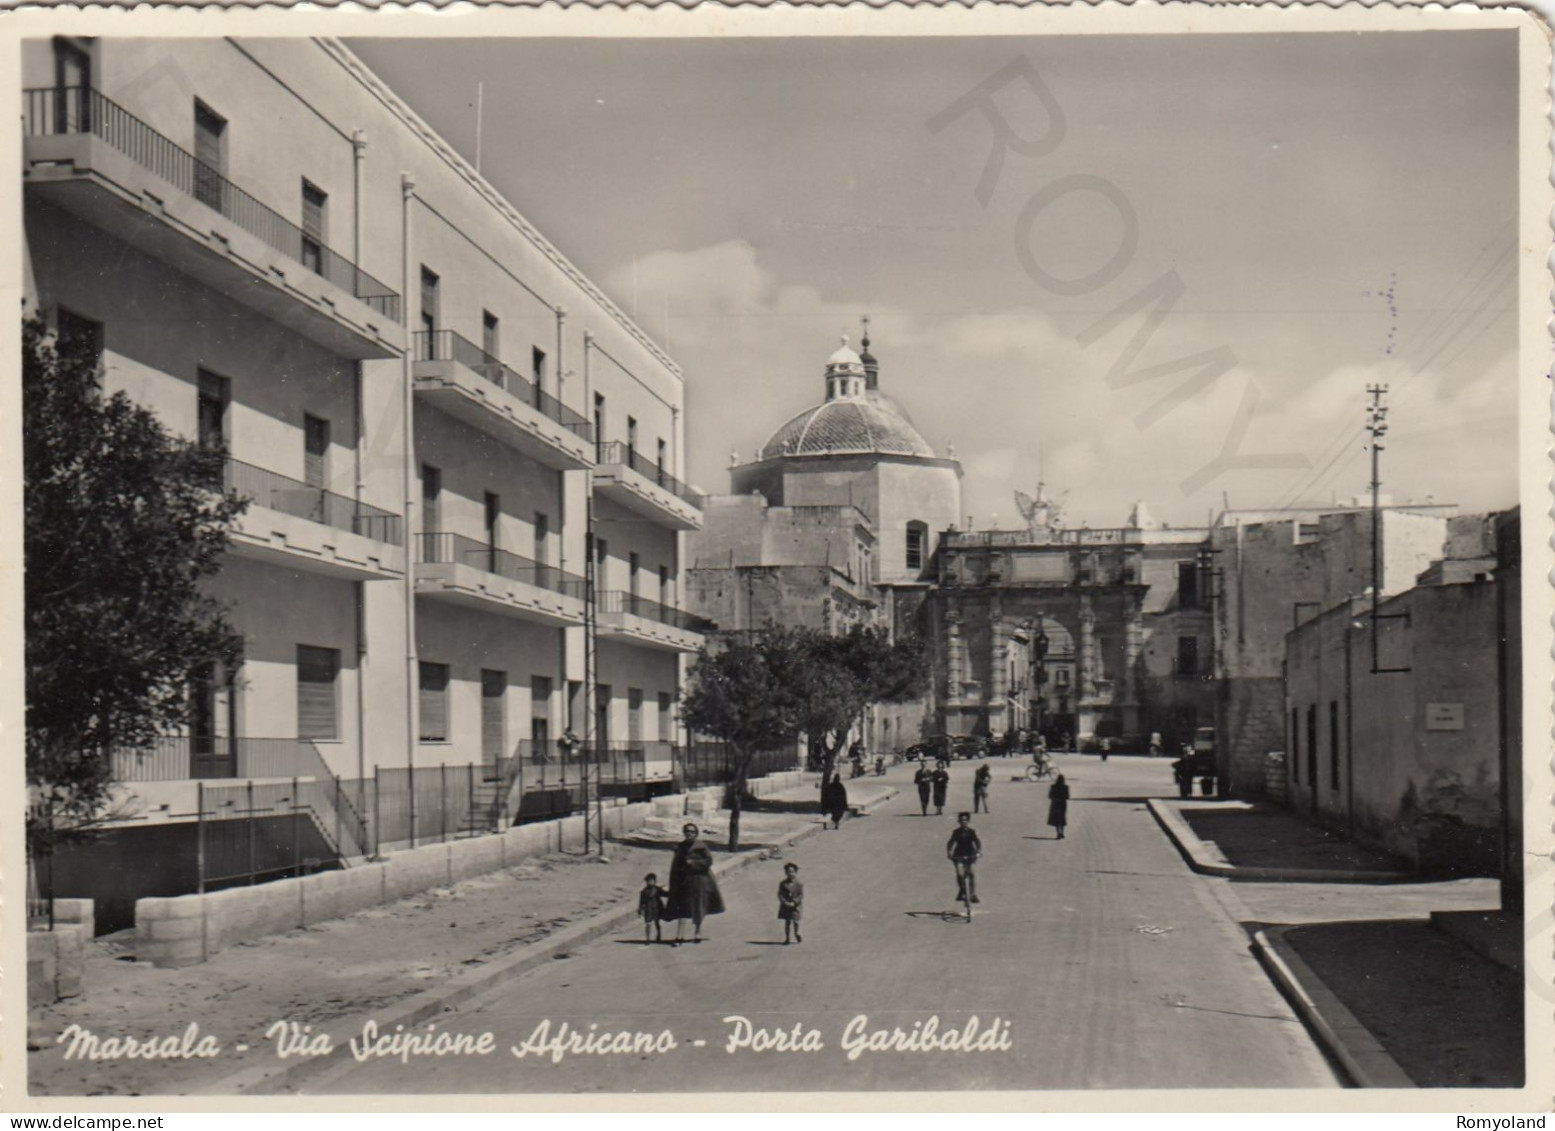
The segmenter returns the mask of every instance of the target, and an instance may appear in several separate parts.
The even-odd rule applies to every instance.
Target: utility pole
[[[1381,596],[1380,501],[1380,454],[1383,449],[1382,439],[1387,432],[1385,399],[1389,387],[1385,385],[1369,385],[1366,390],[1368,397],[1366,430],[1371,436],[1371,595],[1370,619],[1371,637],[1371,665],[1373,672],[1379,671],[1379,611]]]

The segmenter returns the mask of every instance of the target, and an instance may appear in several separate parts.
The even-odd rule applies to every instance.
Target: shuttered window
[[[338,704],[337,687],[340,655],[337,649],[300,645],[297,649],[297,734],[301,739],[338,740]]]
[[[445,742],[449,740],[449,720],[448,701],[449,665],[422,661],[419,665],[420,742]]]
[[[666,692],[659,692],[658,697],[658,738],[660,742],[669,743],[673,741],[673,696]]]
[[[195,195],[200,202],[219,211],[223,208],[224,191],[222,173],[225,167],[225,132],[227,120],[196,99],[194,106],[195,128]]]
[[[439,275],[423,266],[420,274],[421,284],[421,315],[423,332],[434,332],[438,329],[440,297],[439,296]]]
[[[327,194],[304,179],[301,186],[302,204],[302,261],[310,270],[323,274],[323,249],[325,242],[325,218]]]
[[[641,689],[635,688],[628,688],[628,740],[634,747],[640,745],[643,740],[643,693]]]
[[[482,696],[481,703],[481,735],[483,759],[487,764],[495,764],[505,753],[505,713],[507,682],[507,672],[483,669],[481,673]]]
[[[305,413],[304,419],[305,459],[305,482],[308,487],[327,488],[327,463],[330,440],[330,425],[328,421]]]

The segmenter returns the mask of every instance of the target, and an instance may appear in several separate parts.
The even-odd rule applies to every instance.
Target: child
[[[654,941],[663,942],[661,920],[664,910],[664,892],[657,884],[656,874],[650,873],[645,878],[645,883],[639,897],[639,914],[644,923],[644,941],[646,946]],[[655,935],[656,939],[649,939],[650,932]]]
[[[797,878],[798,864],[788,863],[784,867],[785,878],[780,884],[778,890],[779,907],[778,916],[785,924],[784,946],[789,944],[791,934],[793,942],[802,943],[800,928],[804,895],[803,885]]]

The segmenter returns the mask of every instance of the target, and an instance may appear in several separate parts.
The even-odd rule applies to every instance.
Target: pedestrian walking
[[[1180,798],[1188,798],[1192,796],[1193,775],[1189,759],[1186,755],[1174,761],[1172,765],[1174,778],[1178,788]]]
[[[789,945],[791,935],[794,942],[803,943],[800,931],[804,893],[803,885],[798,878],[799,865],[791,862],[784,865],[785,878],[778,887],[778,897],[779,903],[778,918],[784,922],[785,930],[784,945]]]
[[[919,797],[922,814],[926,816],[930,801],[933,778],[933,773],[929,770],[926,760],[921,762],[914,776],[914,781]]]
[[[840,828],[840,822],[848,812],[849,806],[847,791],[839,773],[834,773],[832,779],[823,787],[821,801],[823,813],[829,815],[836,828]]]
[[[649,873],[645,878],[644,886],[640,892],[638,914],[643,921],[645,945],[653,941],[662,942],[662,919],[665,913],[665,892],[658,886],[656,873]],[[650,940],[650,934],[655,937]]]
[[[724,912],[725,907],[715,880],[711,873],[713,860],[710,848],[700,837],[698,826],[689,822],[683,828],[683,840],[676,846],[670,873],[670,887],[666,917],[676,921],[676,937],[673,944],[678,946],[682,940],[684,921],[689,919],[693,922],[695,934],[694,942],[701,942],[701,924],[706,917]]]
[[[1056,839],[1064,839],[1067,822],[1067,808],[1070,795],[1070,790],[1063,774],[1059,774],[1049,790],[1049,808],[1047,824],[1057,830]]]
[[[941,762],[936,768],[932,776],[933,803],[936,808],[936,815],[942,815],[947,793],[950,777],[945,764]]]
[[[991,777],[991,771],[986,763],[980,765],[974,777],[973,789],[974,795],[974,813],[980,812],[989,812],[988,800]]]

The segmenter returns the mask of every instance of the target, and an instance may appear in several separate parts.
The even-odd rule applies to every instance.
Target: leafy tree
[[[808,658],[802,697],[805,704],[804,731],[820,745],[823,773],[829,776],[852,727],[860,722],[869,705],[906,702],[923,694],[928,682],[928,667],[925,652],[916,640],[892,641],[883,628],[855,626],[841,636],[831,636],[817,632],[807,634],[804,644]]]
[[[23,320],[23,356],[26,762],[29,789],[28,846],[34,857],[101,820],[112,790],[111,750],[137,746],[187,721],[189,681],[219,663],[236,666],[243,645],[220,603],[202,592],[202,583],[218,571],[232,525],[247,503],[223,488],[224,453],[175,437],[147,410],[120,394],[104,396],[96,347],[91,341],[54,339],[40,317]]]
[[[729,850],[738,849],[741,812],[751,758],[759,752],[777,749],[798,739],[804,714],[803,696],[807,686],[802,676],[806,654],[801,633],[794,630],[772,629],[736,635],[705,644],[691,671],[682,702],[682,717],[692,730],[726,742],[733,754],[734,776],[730,786]]]

